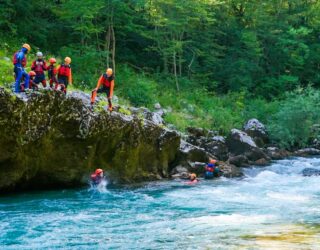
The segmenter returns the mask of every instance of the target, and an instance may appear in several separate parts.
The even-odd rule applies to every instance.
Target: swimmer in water
[[[92,184],[96,186],[100,184],[104,179],[104,173],[102,169],[96,169],[94,173],[91,176],[91,180]]]
[[[189,181],[186,183],[190,185],[191,184],[195,184],[199,182],[199,179],[198,181],[197,177],[195,173],[191,173],[189,176]]]

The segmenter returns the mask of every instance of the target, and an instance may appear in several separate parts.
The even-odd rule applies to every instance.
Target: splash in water
[[[95,191],[101,193],[105,193],[109,190],[107,190],[108,180],[104,178],[105,179],[102,179],[100,183],[97,185],[92,184],[94,183],[90,183],[90,186],[89,191]]]

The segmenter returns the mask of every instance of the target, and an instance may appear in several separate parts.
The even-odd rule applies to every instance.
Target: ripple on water
[[[240,179],[221,179],[213,181],[201,180],[197,186],[188,186],[179,181],[150,183],[138,187],[114,188],[98,192],[91,190],[73,190],[29,193],[0,198],[0,244],[7,249],[31,248],[36,249],[50,248],[103,249],[305,249],[315,249],[319,246],[320,200],[320,192],[319,177],[303,177],[300,172],[306,167],[320,168],[320,158],[295,158],[275,162],[272,166],[264,168],[251,168],[245,170],[245,177]]]

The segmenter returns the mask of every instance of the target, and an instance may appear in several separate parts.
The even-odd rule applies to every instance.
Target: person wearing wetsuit
[[[209,163],[206,165],[205,170],[205,179],[213,179],[215,177],[219,177],[220,171],[219,167],[215,165],[217,161],[213,159],[211,159]]]
[[[96,186],[99,185],[104,178],[104,174],[102,169],[96,169],[94,173],[91,176],[91,180],[92,184]]]
[[[15,92],[18,93],[21,91],[21,87],[20,84],[23,77],[24,79],[24,87],[25,89],[29,88],[29,77],[28,73],[24,69],[27,63],[26,55],[29,51],[30,53],[31,48],[29,44],[23,44],[21,50],[16,52],[13,57],[13,61],[15,78]]]
[[[31,70],[35,72],[36,74],[34,81],[34,84],[38,85],[41,81],[43,87],[45,88],[46,86],[46,82],[44,70],[45,72],[47,69],[46,63],[44,59],[43,58],[43,53],[41,52],[37,52],[37,60],[33,61],[31,68]]]
[[[69,84],[72,85],[72,73],[70,63],[71,65],[71,59],[70,57],[66,57],[64,60],[64,63],[57,67],[58,76],[58,80],[59,86],[60,86],[62,91],[66,94],[67,90]]]
[[[114,79],[113,70],[110,68],[108,68],[104,74],[100,76],[96,87],[92,92],[91,100],[91,104],[94,104],[97,93],[104,93],[107,95],[108,101],[108,106],[109,111],[112,111],[112,101],[114,86]]]

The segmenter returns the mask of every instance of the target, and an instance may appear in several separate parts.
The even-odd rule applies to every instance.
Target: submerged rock
[[[269,147],[265,149],[266,153],[270,158],[274,160],[278,160],[283,159],[290,156],[291,154],[290,152],[284,149],[280,149],[276,147]]]
[[[302,173],[303,176],[319,176],[320,174],[320,170],[312,168],[307,168],[303,170]]]
[[[219,165],[219,167],[223,173],[222,175],[225,177],[231,178],[235,177],[239,177],[243,176],[243,174],[240,168],[232,164],[225,162],[219,162],[218,167]]]
[[[320,150],[315,148],[303,148],[305,149],[301,149],[294,152],[294,155],[297,156],[305,156],[320,155]]]
[[[115,112],[93,112],[87,104],[90,96],[74,93],[66,96],[60,92],[48,91],[41,93],[32,93],[28,95],[14,95],[0,88],[0,191],[11,190],[18,188],[71,187],[80,185],[87,180],[87,176],[97,167],[105,169],[112,178],[120,182],[130,182],[157,179],[163,177],[167,177],[170,163],[174,161],[180,145],[180,137],[176,132],[168,130],[148,120]]]

